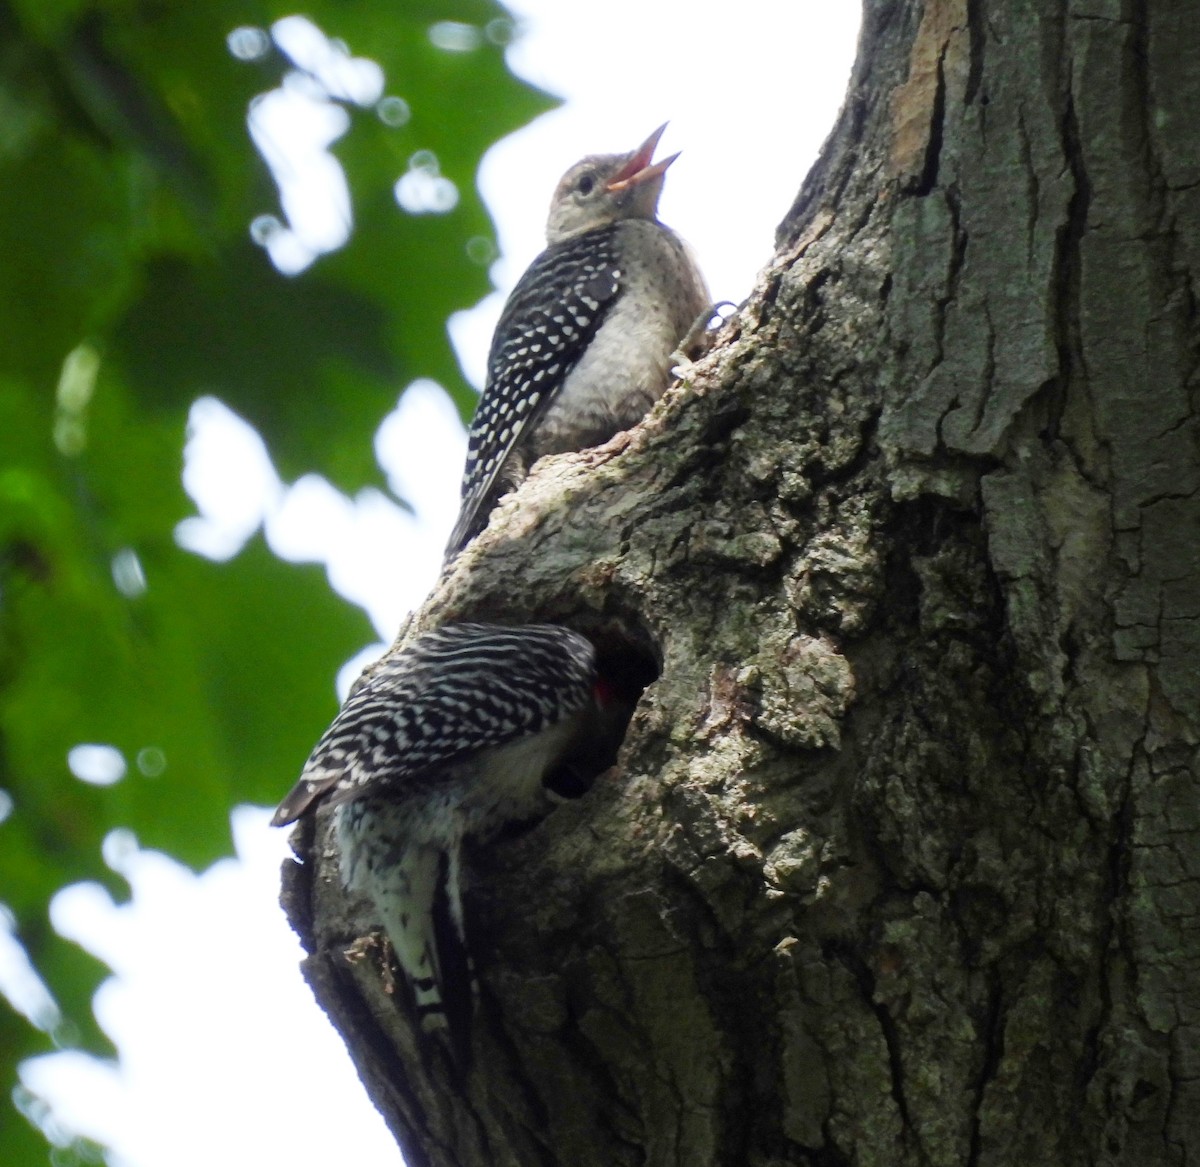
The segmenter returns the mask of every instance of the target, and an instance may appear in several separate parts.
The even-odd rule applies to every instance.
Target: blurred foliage
[[[473,184],[483,149],[548,106],[545,98],[508,75],[502,53],[507,14],[490,0],[309,0],[303,13],[344,51],[382,66],[385,94],[407,103],[407,121],[323,92],[350,114],[349,132],[333,147],[350,187],[355,228],[349,242],[293,279],[279,274],[249,235],[255,217],[280,213],[272,178],[246,132],[247,109],[256,95],[288,83],[321,88],[268,38],[290,5],[251,0],[0,0],[0,734],[0,900],[63,1013],[55,1034],[45,1034],[0,1003],[0,1078],[8,1095],[18,1060],[66,1039],[102,1052],[108,1048],[91,1015],[90,1000],[104,969],[49,928],[47,902],[64,883],[98,878],[119,895],[119,881],[101,862],[101,841],[118,826],[196,866],[228,851],[228,811],[237,800],[272,804],[288,786],[334,708],[333,671],[371,635],[363,616],[332,596],[319,569],[279,563],[258,539],[227,565],[181,551],[172,530],[191,509],[179,483],[187,410],[198,394],[215,394],[259,428],[285,478],[317,470],[348,491],[378,478],[371,438],[403,387],[418,375],[440,380],[467,414],[473,402],[446,341],[445,317],[485,295],[493,231]],[[444,214],[405,214],[392,192],[416,151],[431,151],[460,194],[456,207]],[[70,775],[66,754],[79,742],[108,743],[123,752],[129,772],[113,786],[90,786]],[[47,1160],[45,1140],[0,1100],[0,1163],[19,1165]],[[255,30],[262,52],[239,60],[226,41],[235,28]],[[436,47],[430,26],[450,20],[459,51]]]

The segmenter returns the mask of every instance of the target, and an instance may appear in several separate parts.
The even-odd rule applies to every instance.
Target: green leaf
[[[204,263],[165,259],[146,268],[146,294],[133,305],[115,332],[113,355],[143,408],[176,416],[201,393],[213,393],[232,405],[261,432],[289,478],[315,468],[343,481],[362,482],[378,476],[372,445],[373,433],[413,371],[399,367],[387,334],[387,313],[376,299],[314,274],[306,279],[288,280],[267,266],[264,255],[246,242]]]
[[[483,150],[551,103],[507,74],[493,24],[508,15],[490,0],[416,0],[399,9],[361,0],[314,0],[304,11],[321,30],[384,68],[387,94],[404,99],[412,118],[389,126],[372,110],[346,104],[351,128],[333,148],[351,187],[353,230],[346,244],[293,279],[279,274],[248,234],[255,216],[280,213],[274,182],[245,131],[251,98],[278,86],[293,65],[277,50],[248,63],[233,56],[225,38],[240,25],[264,28],[295,11],[291,4],[246,0],[144,5],[121,0],[12,0],[0,6],[0,491],[0,785],[14,803],[0,827],[0,892],[66,1020],[58,1036],[107,1052],[89,1006],[104,967],[50,929],[47,905],[62,885],[91,878],[122,896],[121,880],[101,861],[104,836],[120,827],[196,866],[229,851],[228,811],[239,800],[272,804],[292,783],[309,749],[335,711],[334,670],[372,635],[363,614],[334,598],[319,568],[280,563],[257,538],[230,564],[205,562],[176,546],[173,528],[191,509],[179,482],[187,411],[196,395],[214,393],[258,426],[287,476],[320,470],[347,491],[381,478],[372,456],[374,431],[409,380],[427,375],[446,385],[466,414],[474,403],[446,338],[446,317],[489,291],[486,269],[468,257],[469,242],[494,235],[473,180]],[[396,203],[394,184],[429,150],[459,199],[447,214],[408,214]],[[70,773],[68,751],[86,741],[120,749],[127,773],[111,786],[88,785]],[[17,1059],[51,1048],[48,1037],[0,1008],[0,1066],[11,1086]],[[27,1164],[46,1157],[40,1134],[0,1116],[0,1162]],[[447,19],[476,27],[475,47],[456,53],[434,46],[429,27]]]

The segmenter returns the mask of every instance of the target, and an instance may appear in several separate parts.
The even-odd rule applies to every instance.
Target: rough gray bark
[[[1200,6],[1175,0],[870,0],[855,77],[838,125],[779,234],[777,254],[717,347],[637,430],[600,451],[546,462],[439,588],[417,621],[551,619],[647,648],[661,669],[637,711],[619,766],[596,790],[523,833],[471,855],[469,911],[484,993],[470,1074],[460,1083],[439,1058],[423,1064],[407,1017],[370,958],[351,966],[341,953],[372,921],[341,898],[320,823],[285,894],[310,953],[307,971],[413,1167],[800,1164],[1179,1164],[1200,1162],[1200,818],[1195,780],[1200,708],[1200,505],[1198,501],[1196,280],[1200,257]]]

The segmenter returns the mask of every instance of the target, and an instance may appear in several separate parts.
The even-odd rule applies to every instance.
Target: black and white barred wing
[[[548,624],[512,628],[481,624],[457,624],[426,633],[391,658],[364,686],[353,692],[308,759],[298,783],[275,811],[272,825],[287,825],[321,800],[335,805],[368,790],[394,784],[398,797],[417,792],[424,779],[476,751],[539,732],[581,710],[591,698],[595,677],[595,651],[589,641],[573,631]]]
[[[511,294],[495,332],[489,356],[487,383],[470,428],[459,518],[447,546],[447,558],[457,554],[486,524],[494,486],[508,456],[545,411],[587,349],[622,288],[622,273],[618,262],[615,224],[549,247],[534,260]]]

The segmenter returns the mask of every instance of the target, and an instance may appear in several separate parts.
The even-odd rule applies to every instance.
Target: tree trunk
[[[546,461],[431,598],[417,625],[467,618],[559,621],[652,656],[660,674],[640,703],[615,772],[532,828],[469,854],[468,924],[483,989],[469,1073],[419,1048],[401,993],[389,997],[377,960],[346,961],[344,949],[373,926],[362,905],[344,901],[320,821],[288,877],[286,901],[311,953],[307,971],[413,1167],[571,1167],[823,1164],[1179,1164],[1200,1162],[1200,814],[1194,780],[1200,713],[1200,510],[1196,409],[1200,208],[1200,5],[1179,0],[869,0],[851,91],[838,124],[779,234],[777,255],[717,346],[636,430],[599,451]]]

